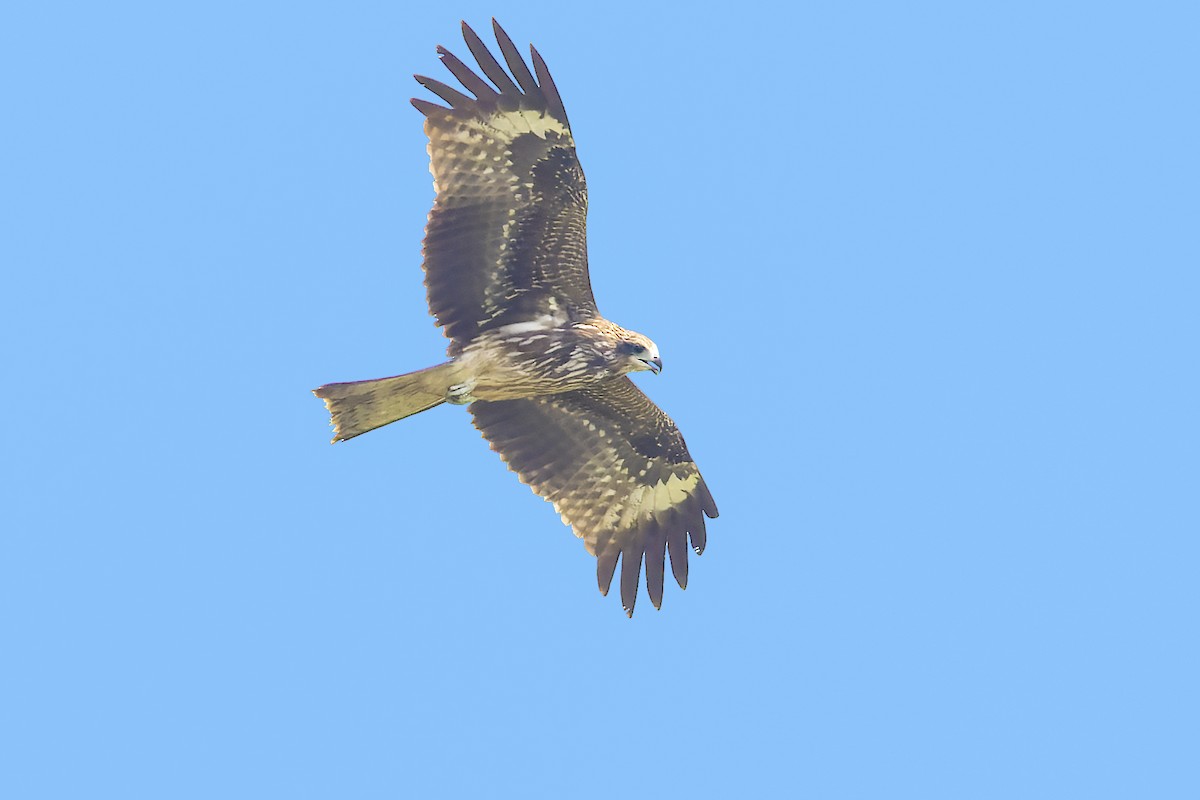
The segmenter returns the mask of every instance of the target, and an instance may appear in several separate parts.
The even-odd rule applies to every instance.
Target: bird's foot
[[[457,405],[462,405],[474,402],[476,398],[472,394],[477,382],[472,379],[460,384],[456,384],[449,387],[447,391],[446,398],[447,402]]]

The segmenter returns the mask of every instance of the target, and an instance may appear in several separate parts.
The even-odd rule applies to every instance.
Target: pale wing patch
[[[654,511],[661,511],[669,509],[682,504],[695,489],[699,482],[699,472],[694,472],[684,477],[672,474],[666,482],[660,481],[655,485],[655,496]]]
[[[570,139],[570,132],[564,124],[543,112],[530,109],[519,109],[514,111],[501,112],[490,116],[485,123],[487,127],[507,137],[508,142],[523,134],[532,134],[544,139],[550,134]]]
[[[426,122],[426,132],[432,139],[435,131],[442,138],[465,144],[477,144],[484,142],[494,147],[497,140],[509,144],[522,135],[531,134],[543,139],[553,135],[562,139],[564,145],[573,146],[573,139],[569,130],[557,120],[540,112],[524,109],[493,114],[485,119],[451,117],[448,121],[429,116]],[[493,161],[499,162],[498,157],[493,157]]]

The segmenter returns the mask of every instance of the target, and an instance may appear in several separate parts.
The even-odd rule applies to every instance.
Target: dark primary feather
[[[430,309],[452,343],[451,353],[489,328],[513,322],[513,306],[527,308],[533,317],[544,312],[550,297],[575,320],[598,316],[589,278],[586,248],[586,183],[560,96],[540,55],[532,50],[536,80],[508,35],[494,23],[499,49],[515,81],[464,22],[464,38],[481,71],[495,85],[495,89],[445,48],[439,48],[443,63],[475,98],[425,75],[416,79],[450,106],[446,108],[417,98],[411,102],[424,114],[437,195],[425,233],[424,264]],[[537,303],[519,303],[523,295],[537,299]]]
[[[458,80],[473,94],[482,106],[486,103],[494,106],[496,100],[499,96],[497,92],[452,53],[444,47],[439,45],[437,49],[443,63]]]
[[[499,64],[482,40],[464,21],[462,27],[464,37],[469,49],[476,59],[484,73],[500,90],[504,94],[510,96],[521,94],[519,88],[514,84],[509,76]]]
[[[625,376],[601,382],[587,389],[530,399],[474,403],[469,407],[476,425],[503,459],[534,491],[551,502],[597,558],[597,580],[601,591],[607,594],[620,556],[622,605],[632,615],[641,567],[645,558],[648,592],[656,608],[661,605],[666,552],[670,555],[673,573],[682,588],[687,584],[687,536],[698,554],[704,547],[704,516],[716,518],[718,511],[676,425]]]
[[[434,79],[420,75],[414,75],[415,79],[424,86],[431,91],[453,106],[460,107],[473,102],[472,99],[450,86]]]
[[[542,57],[535,47],[531,46],[531,54],[534,64],[537,79],[546,98],[548,109],[555,118],[567,122],[566,111],[556,86]]]
[[[519,51],[511,39],[494,18],[493,21],[493,30],[510,71],[522,89],[527,95],[540,94],[539,88],[523,59]]]

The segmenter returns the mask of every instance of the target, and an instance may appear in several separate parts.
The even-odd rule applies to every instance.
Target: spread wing
[[[494,32],[512,77],[504,69],[470,27],[463,23],[464,39],[490,84],[443,47],[437,48],[443,62],[473,97],[431,78],[416,76],[418,81],[449,104],[449,109],[417,98],[410,102],[427,117],[425,124],[436,196],[424,239],[424,265],[430,310],[448,337],[461,346],[485,329],[559,310],[579,319],[597,315],[588,274],[586,248],[586,185],[562,101],[541,56],[531,47],[533,74],[506,33],[493,21]]]
[[[661,606],[666,551],[670,553],[672,571],[681,588],[687,588],[687,535],[698,555],[705,547],[705,515],[714,519],[719,511],[675,424],[626,377],[610,379],[588,389],[529,399],[473,403],[470,408],[475,424],[512,470],[539,495],[551,502],[597,560],[597,577],[601,592],[607,594],[619,556],[623,554],[620,584],[623,608],[632,617],[643,557],[646,565],[647,590],[656,609]]]

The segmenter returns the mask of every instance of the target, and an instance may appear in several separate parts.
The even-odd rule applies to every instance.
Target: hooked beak
[[[648,370],[652,371],[656,375],[660,373],[664,367],[660,357],[656,357],[652,359],[640,359],[646,366]]]

